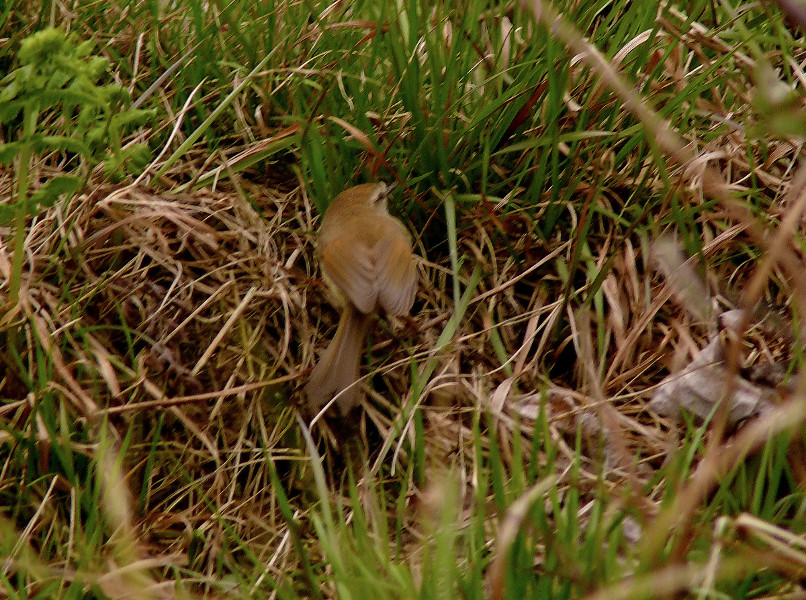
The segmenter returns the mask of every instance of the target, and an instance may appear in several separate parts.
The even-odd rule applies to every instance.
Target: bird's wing
[[[388,314],[395,315],[407,314],[410,310],[414,300],[417,286],[417,271],[408,236],[404,227],[395,221],[390,224],[401,231],[385,235],[372,249],[371,256],[374,265],[375,283],[377,294],[377,302]]]
[[[323,246],[319,248],[320,259],[324,273],[342,294],[361,312],[366,314],[374,310],[378,300],[376,284],[376,267],[370,252],[366,246],[344,237],[337,237],[330,240]]]

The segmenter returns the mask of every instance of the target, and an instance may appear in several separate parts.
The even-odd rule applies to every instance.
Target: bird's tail
[[[348,302],[342,313],[335,336],[323,353],[318,363],[314,368],[304,391],[306,408],[309,413],[314,414],[337,394],[340,394],[336,402],[342,415],[350,411],[359,401],[359,386],[357,382],[361,349],[365,339],[371,316],[363,314]]]

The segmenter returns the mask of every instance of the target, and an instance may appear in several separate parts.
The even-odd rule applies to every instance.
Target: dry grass
[[[277,579],[296,562],[280,523],[265,457],[281,465],[287,490],[305,493],[304,452],[293,420],[294,392],[337,319],[312,261],[315,212],[301,187],[274,189],[241,181],[252,202],[234,189],[179,194],[105,185],[43,214],[33,222],[27,244],[29,254],[19,312],[6,315],[5,326],[20,325],[28,350],[21,360],[35,380],[39,375],[35,348],[45,348],[54,366],[39,394],[56,393],[71,420],[92,430],[107,418],[117,440],[132,437],[126,456],[127,479],[133,491],[142,485],[137,533],[141,551],[186,562],[193,543],[193,569],[212,575],[225,535],[241,537]],[[641,238],[615,245],[609,231],[592,231],[591,259],[600,265],[610,260],[610,271],[601,283],[604,319],[590,319],[578,307],[591,282],[568,289],[551,270],[558,256],[571,263],[573,240],[539,245],[527,236],[511,236],[520,223],[507,220],[511,248],[501,248],[487,219],[482,215],[468,221],[460,236],[460,252],[485,271],[451,345],[434,350],[451,307],[449,266],[422,259],[422,284],[415,315],[376,335],[372,361],[373,391],[356,424],[330,421],[320,427],[328,462],[335,473],[356,440],[373,476],[394,468],[407,473],[410,458],[400,440],[411,434],[411,422],[397,435],[398,405],[413,402],[407,355],[422,365],[436,357],[438,366],[417,401],[425,418],[426,465],[462,464],[462,490],[471,496],[474,465],[472,417],[478,410],[491,412],[504,461],[512,462],[513,436],[522,436],[527,459],[535,420],[546,397],[551,439],[558,447],[561,470],[575,461],[574,439],[579,425],[588,438],[589,458],[574,485],[593,494],[602,481],[597,466],[602,406],[615,406],[611,452],[643,456],[638,469],[617,467],[606,480],[615,492],[626,480],[646,482],[668,454],[675,426],[646,412],[645,404],[662,373],[682,364],[703,345],[707,329],[678,307],[647,261],[650,251]],[[8,369],[2,383],[7,425],[21,424],[37,400]],[[703,256],[712,265],[734,252],[748,225],[721,221]],[[646,516],[659,513],[659,496],[653,494],[640,501]],[[416,511],[406,517],[413,532],[421,529]],[[409,494],[420,497],[419,486],[409,478]],[[157,448],[151,445],[155,428],[159,431]],[[607,340],[594,350],[590,340]],[[51,442],[43,428],[40,444]],[[714,272],[710,282],[726,280]],[[5,252],[1,269],[9,270]]]
[[[419,238],[421,285],[412,317],[379,323],[365,364],[367,401],[352,419],[320,418],[314,430],[333,495],[351,509],[373,509],[372,485],[407,501],[400,515],[383,506],[405,534],[401,554],[417,564],[438,499],[444,464],[456,469],[458,523],[469,524],[481,466],[475,444],[479,427],[485,452],[497,451],[508,469],[533,459],[534,439],[547,434],[556,450],[557,490],[577,489],[583,529],[594,501],[604,492],[631,509],[650,534],[641,543],[651,558],[667,540],[662,527],[688,522],[674,543],[681,561],[694,539],[711,534],[692,518],[727,466],[759,448],[770,433],[804,421],[803,409],[785,401],[765,420],[711,438],[700,470],[671,508],[662,501],[670,487],[656,478],[680,445],[681,426],[646,410],[656,383],[694,358],[716,326],[677,294],[681,285],[660,275],[653,264],[652,227],[619,220],[635,187],[651,195],[676,181],[684,209],[708,204],[715,189],[721,203],[698,217],[702,254],[688,263],[700,269],[710,311],[761,301],[780,308],[788,325],[801,313],[789,300],[802,301],[802,181],[791,182],[801,143],[748,139],[738,117],[716,93],[691,110],[708,114],[714,129],[683,134],[683,142],[658,140],[671,157],[665,174],[631,159],[617,165],[615,149],[577,167],[586,174],[571,193],[563,217],[570,225],[544,241],[531,234],[552,205],[548,198],[525,210],[525,189],[515,188],[499,207],[483,198],[461,216],[457,240],[463,268],[454,274],[449,254]],[[100,559],[88,568],[112,597],[123,560],[154,578],[141,584],[164,598],[173,567],[193,574],[192,588],[222,594],[221,579],[244,563],[265,567],[252,589],[261,589],[263,575],[278,581],[304,568],[272,479],[274,467],[296,513],[312,561],[324,561],[326,551],[315,546],[311,514],[317,489],[295,415],[296,392],[337,321],[312,256],[317,214],[305,183],[284,172],[272,174],[270,186],[250,171],[211,188],[182,193],[106,183],[38,215],[31,222],[20,303],[3,314],[0,329],[6,342],[0,418],[6,431],[31,431],[44,472],[51,456],[70,451],[106,465],[106,431],[123,460],[123,475],[105,485],[130,490],[108,504],[129,507],[118,518],[118,528],[129,529],[137,552]],[[69,507],[73,483],[62,474],[50,487],[31,491],[41,504],[13,517],[13,527],[27,532],[50,520],[59,524],[43,540],[62,538],[81,511]],[[666,21],[663,34],[681,43],[665,60],[665,76],[652,81],[657,93],[689,80],[687,53],[701,56],[704,40],[695,23],[687,32]],[[194,155],[168,173],[163,181],[193,180],[207,159]],[[58,437],[39,414],[31,425],[28,417],[50,398],[58,399]],[[732,94],[750,99],[753,59],[744,56],[748,71],[726,84]],[[684,589],[695,575],[672,564],[666,571],[670,593]],[[770,202],[755,215],[729,202],[751,191]],[[455,276],[470,297],[461,319],[453,319]],[[589,87],[591,73],[575,62],[570,89]],[[21,478],[26,470],[8,455],[1,471]],[[348,493],[347,470],[357,476],[360,507]],[[9,249],[0,246],[0,275],[9,281]],[[0,173],[0,197],[9,197],[13,172]],[[734,49],[712,38],[710,52],[734,53]],[[36,551],[48,545],[29,533],[22,537]],[[789,347],[774,357],[787,364],[799,350]],[[523,516],[510,509],[506,522],[517,529]],[[759,271],[756,248],[766,248],[768,260]],[[432,193],[420,192],[419,202],[433,207]],[[802,447],[792,445],[791,463],[803,457]],[[678,208],[655,204],[651,210],[671,213]],[[510,541],[504,526],[499,558]],[[568,575],[583,585],[569,558]],[[803,468],[794,469],[799,486],[805,485]],[[740,526],[764,532],[758,523],[744,521]],[[5,443],[23,443],[4,432]]]

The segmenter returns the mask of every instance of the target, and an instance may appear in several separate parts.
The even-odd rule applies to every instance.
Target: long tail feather
[[[321,356],[320,360],[313,370],[304,391],[308,412],[315,413],[338,393],[343,391],[336,402],[342,415],[350,411],[359,401],[359,387],[356,383],[358,378],[361,349],[365,339],[370,317],[358,311],[355,307],[348,303],[341,316],[335,336]]]

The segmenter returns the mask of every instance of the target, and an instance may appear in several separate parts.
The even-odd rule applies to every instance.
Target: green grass
[[[704,346],[714,328],[672,297],[652,266],[652,240],[671,232],[720,307],[755,304],[750,283],[766,256],[775,259],[758,292],[763,305],[781,308],[780,342],[745,337],[800,381],[799,323],[804,304],[799,217],[778,246],[771,241],[798,201],[786,187],[797,180],[803,113],[803,38],[772,5],[690,0],[659,6],[624,0],[557,1],[536,21],[531,6],[467,0],[460,5],[419,2],[123,2],[34,5],[13,0],[0,9],[0,71],[15,69],[21,40],[49,26],[68,28],[111,65],[99,83],[116,82],[155,117],[121,142],[148,144],[154,159],[145,170],[111,182],[96,162],[83,163],[64,146],[46,146],[0,165],[0,200],[74,172],[85,176],[86,188],[1,229],[0,268],[0,588],[9,598],[641,598],[645,597],[760,598],[799,592],[804,562],[804,445],[801,383],[760,418],[723,434],[718,410],[711,423],[673,422],[646,409],[654,386]],[[380,325],[367,354],[369,402],[348,420],[322,419],[309,430],[295,415],[296,388],[334,322],[313,257],[315,218],[341,189],[372,178],[398,182],[391,209],[413,231],[422,266],[416,310],[410,321]],[[46,136],[78,130],[73,112],[39,112],[35,131]],[[11,119],[0,126],[0,143],[33,138],[32,123]],[[605,58],[593,66],[579,51],[588,43]],[[732,184],[729,193],[712,185],[714,176]],[[675,136],[665,139],[659,117]]]

